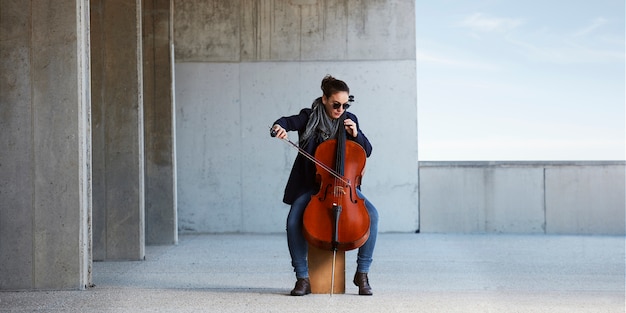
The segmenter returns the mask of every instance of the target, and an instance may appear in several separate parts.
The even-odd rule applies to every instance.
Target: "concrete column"
[[[107,259],[139,260],[144,258],[145,252],[144,208],[144,158],[143,125],[141,20],[141,0],[91,0],[92,88],[93,156],[93,220],[94,260]]]
[[[145,204],[146,226],[146,244],[176,244],[178,239],[177,224],[175,154],[175,134],[173,90],[173,56],[172,49],[173,45],[172,0],[142,0],[143,18],[143,72],[145,151],[145,177],[146,199]]]
[[[38,1],[0,0],[0,147],[0,253],[0,289],[83,289],[90,284],[91,250],[89,219],[91,214],[89,93],[88,4],[87,0],[65,1],[42,0]]]

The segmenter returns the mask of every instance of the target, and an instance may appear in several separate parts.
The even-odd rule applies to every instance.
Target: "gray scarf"
[[[328,139],[335,139],[339,123],[339,119],[333,120],[326,114],[324,105],[320,96],[312,103],[312,113],[310,114],[308,122],[299,143],[301,147],[305,147],[311,138],[315,138],[317,134],[321,140],[324,141]]]

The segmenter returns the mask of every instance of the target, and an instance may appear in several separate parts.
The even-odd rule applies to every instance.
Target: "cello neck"
[[[346,136],[346,131],[343,125],[346,117],[346,111],[340,116],[338,120],[339,126],[337,129],[337,143],[336,154],[335,171],[342,176],[344,175],[345,156]]]

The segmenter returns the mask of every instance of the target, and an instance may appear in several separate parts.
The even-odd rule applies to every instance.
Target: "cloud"
[[[465,27],[470,29],[476,32],[507,32],[523,24],[524,21],[521,19],[507,18],[489,17],[481,13],[475,13],[462,20],[459,24],[459,26]]]
[[[439,65],[456,68],[473,69],[495,71],[499,69],[499,67],[492,64],[463,59],[452,57],[445,56],[440,54],[431,53],[426,51],[422,49],[417,50],[416,58],[419,66],[420,63],[429,63]]]
[[[611,46],[600,46],[596,43],[592,42],[577,40],[578,37],[568,38],[564,36],[560,37],[555,37],[551,40],[545,39],[539,42],[533,42],[529,39],[525,40],[517,39],[507,35],[506,40],[513,45],[518,47],[523,54],[530,59],[559,64],[592,63],[624,62],[625,59],[623,49],[616,49]]]
[[[602,26],[606,24],[607,24],[608,20],[605,19],[605,18],[599,17],[595,19],[589,25],[581,29],[574,33],[573,37],[578,37],[585,36],[591,33]]]
[[[480,40],[482,34],[490,33],[501,34],[503,39],[517,49],[516,53],[522,54],[528,59],[559,64],[594,63],[624,62],[623,37],[617,36],[613,30],[608,28],[612,22],[608,19],[601,16],[587,21],[574,29],[559,33],[555,33],[543,30],[534,32],[529,30],[533,25],[527,25],[523,18],[511,18],[490,16],[483,13],[473,13],[456,24],[471,31],[471,36]],[[529,26],[521,30],[522,25]],[[512,33],[514,29],[519,31]],[[500,37],[496,36],[496,40]]]

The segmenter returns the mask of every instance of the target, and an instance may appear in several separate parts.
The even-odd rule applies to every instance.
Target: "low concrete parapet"
[[[440,233],[523,233],[601,235],[624,235],[626,202],[625,187],[626,161],[494,161],[456,162],[422,161],[419,165],[419,195],[420,231]]]

